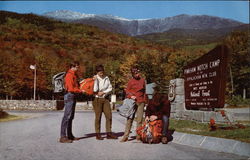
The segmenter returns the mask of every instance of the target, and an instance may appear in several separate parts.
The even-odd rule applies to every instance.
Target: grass
[[[115,105],[116,104],[123,104],[123,101],[116,101]]]
[[[222,138],[232,139],[244,142],[250,143],[250,126],[249,122],[244,124],[246,128],[242,129],[238,128],[236,129],[228,130],[218,129],[214,131],[210,131],[210,128],[208,122],[207,124],[195,122],[193,121],[183,120],[179,120],[171,119],[170,122],[170,129],[174,129],[176,130],[174,131],[181,132],[200,135],[207,136]],[[224,126],[225,127],[229,125],[218,125],[220,126]]]
[[[5,116],[0,118],[0,122],[5,122],[9,121],[22,119],[27,118],[25,116],[21,116],[11,115],[7,115]]]
[[[250,105],[230,105],[225,108],[228,108],[232,109],[237,108],[249,108],[250,106]]]
[[[0,122],[5,122],[9,121],[23,119],[27,117],[25,116],[21,116],[11,115],[1,109],[0,110]]]

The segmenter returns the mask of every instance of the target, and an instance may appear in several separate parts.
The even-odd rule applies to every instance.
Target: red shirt
[[[126,93],[126,96],[127,98],[131,98],[131,96],[136,96],[136,102],[141,103],[146,102],[145,85],[146,87],[145,83],[145,79],[141,78],[137,80],[138,79],[131,78],[133,79],[130,79],[127,85],[127,88],[125,89]]]
[[[155,115],[159,118],[157,119],[162,119],[163,115],[165,115],[169,117],[170,117],[170,113],[171,107],[170,101],[168,99],[167,95],[158,94],[153,97],[154,98],[150,100],[146,109],[145,115],[148,116]]]
[[[69,92],[71,92],[80,93],[81,91],[79,88],[79,83],[78,85],[77,78],[75,73],[76,72],[70,69],[66,74],[64,81],[66,90]]]

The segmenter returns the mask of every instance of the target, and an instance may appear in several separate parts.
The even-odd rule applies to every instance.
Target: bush
[[[0,108],[0,118],[4,118],[8,116],[8,113],[7,113]]]
[[[229,105],[230,106],[250,106],[250,99],[244,99],[239,95],[235,96],[233,96],[232,99],[227,100],[227,102]]]

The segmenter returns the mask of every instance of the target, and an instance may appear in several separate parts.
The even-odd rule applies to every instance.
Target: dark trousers
[[[162,134],[163,136],[167,136],[167,134],[169,126],[169,117],[165,115],[164,114],[162,119],[163,123],[163,127]]]
[[[61,126],[61,137],[66,137],[70,138],[74,137],[72,133],[72,122],[74,118],[76,102],[75,97],[76,96],[72,93],[66,93],[64,96],[64,115],[62,119]]]
[[[96,98],[96,96],[93,102],[93,106],[95,114],[95,129],[96,133],[100,133],[101,127],[101,121],[102,113],[103,111],[106,119],[106,132],[111,132],[112,120],[112,115],[111,108],[109,100],[108,100],[104,98]]]

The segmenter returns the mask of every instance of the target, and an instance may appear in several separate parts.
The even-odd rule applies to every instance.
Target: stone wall
[[[59,109],[58,106],[59,105],[61,105],[55,100],[22,100],[0,100],[0,108],[2,108],[4,110],[55,110]]]
[[[4,110],[63,110],[64,108],[64,101],[62,100],[35,100],[37,101],[31,100],[0,100],[0,108]],[[88,102],[77,102],[76,105],[76,110],[93,110],[92,100],[87,103]]]

